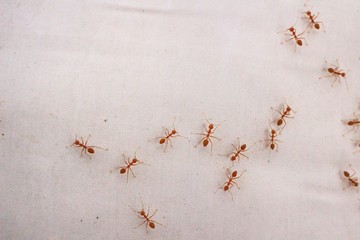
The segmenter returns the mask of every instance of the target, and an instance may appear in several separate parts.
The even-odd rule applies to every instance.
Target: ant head
[[[235,155],[231,157],[231,161],[235,161],[236,160],[236,156]]]
[[[356,182],[355,181],[354,186],[358,187],[358,182]]]
[[[78,145],[80,144],[79,140],[75,140],[73,144]]]
[[[289,30],[291,32],[295,32],[295,28],[294,27],[290,27]]]
[[[236,177],[237,175],[237,171],[236,170],[232,172],[232,177]]]
[[[280,118],[277,122],[277,125],[280,126],[283,122],[282,118],[281,120]]]
[[[271,143],[270,147],[273,151],[275,147],[275,144],[273,143]]]
[[[353,121],[349,121],[346,123],[350,126],[354,125],[354,122]]]
[[[126,171],[126,169],[125,168],[121,168],[120,170],[120,174],[124,174]]]
[[[240,149],[243,150],[245,150],[247,145],[246,144],[242,144],[244,145],[241,145]]]
[[[155,224],[152,222],[150,222],[149,225],[149,227],[154,229],[155,228]]]
[[[328,68],[328,72],[330,73],[334,73],[334,69],[332,68]]]
[[[307,11],[306,14],[310,16],[311,15],[311,11]]]
[[[134,163],[137,163],[139,160],[135,158],[131,161]]]
[[[140,215],[144,216],[145,215],[145,211],[143,210],[141,210]]]
[[[172,134],[176,134],[178,132],[175,130],[176,129],[172,130]]]
[[[317,23],[313,26],[317,29],[320,29],[320,25]]]
[[[302,46],[302,42],[299,38],[297,41],[297,44],[300,46]]]
[[[161,138],[163,139],[160,139],[159,143],[161,144],[165,143],[165,138]]]
[[[210,125],[209,123],[209,129],[213,129],[214,127],[215,126],[211,123]]]
[[[343,172],[343,173],[345,177],[349,177],[351,175],[346,171]]]
[[[287,110],[288,112],[292,110],[290,106],[287,106],[286,108],[286,112]]]
[[[89,148],[87,149],[88,153],[93,154],[95,152],[93,148]]]
[[[203,146],[206,147],[208,145],[209,141],[210,140],[206,139],[203,141]]]
[[[271,135],[272,133],[273,135],[277,133],[276,132],[273,128],[271,131]]]
[[[347,75],[345,73],[341,73],[341,76],[344,77]]]
[[[223,189],[225,191],[227,191],[229,188],[228,184],[227,186],[226,184]]]

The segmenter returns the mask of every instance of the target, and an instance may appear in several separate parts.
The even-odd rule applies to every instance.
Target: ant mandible
[[[244,173],[247,170],[243,170],[241,174],[238,177],[238,172],[236,170],[234,171],[230,174],[229,168],[228,170],[227,168],[226,175],[228,179],[223,185],[224,186],[218,189],[223,189],[224,192],[229,192],[231,195],[233,200],[233,195],[230,190],[235,184],[239,190],[240,189],[239,185],[235,182],[235,180],[241,178],[241,177]]]
[[[312,27],[313,27],[318,30],[320,29],[320,25],[321,23],[324,29],[324,33],[325,32],[324,23],[320,21],[315,21],[315,20],[319,15],[320,13],[319,12],[315,15],[316,14],[311,14],[313,13],[309,10],[305,12],[302,12],[306,14],[306,16],[301,18],[306,18],[310,21],[307,27],[308,28],[310,27],[309,31],[310,31]]]
[[[240,142],[239,138],[237,138],[238,142],[238,146],[233,145],[235,144],[231,144],[233,147],[234,149],[235,150],[226,156],[231,156],[230,159],[233,163],[237,158],[239,163],[240,161],[240,155],[248,159],[250,158],[244,154],[242,154],[252,148],[255,144],[256,143],[252,144],[248,149],[246,144],[240,144]]]
[[[145,222],[146,224],[146,231],[148,234],[148,225],[151,229],[155,229],[155,223],[159,224],[160,225],[166,227],[160,223],[156,221],[150,219],[157,213],[158,210],[156,209],[150,216],[150,205],[148,208],[147,214],[145,213],[144,206],[142,201],[141,199],[142,207],[141,211],[137,211],[130,206],[129,207],[136,213],[140,215],[136,215],[141,219],[143,219],[145,220],[133,229],[135,229],[144,224]]]
[[[167,128],[163,128],[163,130],[165,134],[165,136],[161,137],[153,138],[156,139],[160,139],[159,142],[160,146],[161,145],[165,143],[166,143],[164,150],[164,152],[165,152],[169,143],[170,143],[170,146],[173,147],[172,142],[170,138],[179,137],[181,137],[186,138],[186,137],[179,134],[177,130],[176,130],[174,125],[175,121],[175,118],[173,124],[173,128],[170,132]]]
[[[81,143],[77,138],[77,136],[76,136],[74,141],[72,145],[71,143],[71,146],[75,145],[77,147],[81,147],[82,149],[81,154],[81,158],[83,153],[84,152],[91,160],[91,156],[88,154],[94,154],[95,152],[94,148],[102,149],[107,151],[109,149],[100,148],[102,147],[92,146],[88,146],[87,143],[91,135],[90,134],[84,144],[84,141],[82,137],[81,138]]]
[[[123,161],[124,161],[126,165],[124,166],[120,166],[116,168],[109,172],[112,172],[118,169],[120,169],[119,173],[122,174],[127,173],[127,180],[126,182],[128,183],[129,170],[131,172],[134,178],[136,177],[134,173],[131,168],[140,164],[144,164],[149,165],[143,162],[143,161],[138,160],[135,152],[134,157],[130,162],[130,158],[128,156],[127,161],[124,153],[123,156]]]
[[[290,115],[291,112],[295,113],[295,112],[288,104],[284,103],[283,110],[282,112],[281,112],[277,110],[272,107],[270,108],[273,110],[279,113],[280,115],[280,116],[277,121],[277,126],[281,126],[284,122],[284,125],[281,130],[280,133],[281,135],[281,131],[285,128],[286,124],[286,122],[285,118],[295,118],[291,116]]]
[[[348,187],[356,187],[357,189],[358,185],[358,179],[357,177],[353,177],[356,173],[354,169],[352,168],[351,163],[349,166],[353,172],[352,176],[348,171],[343,171],[343,176],[344,174],[345,178],[347,178],[349,185]]]
[[[341,77],[344,78],[347,88],[349,91],[349,87],[346,78],[346,73],[351,70],[347,70],[345,73],[344,70],[338,69],[340,68],[339,65],[338,58],[336,61],[337,65],[331,64],[326,61],[325,62],[325,63],[333,66],[334,68],[331,67],[327,68],[327,71],[331,74],[329,75],[324,75],[319,77],[319,79],[321,79],[325,77],[328,78],[333,77],[334,79],[332,86],[334,85],[336,81],[339,81],[340,83],[340,79]]]
[[[295,23],[294,25],[282,32],[285,32],[285,35],[290,36],[291,36],[291,38],[286,40],[280,43],[283,44],[285,42],[291,41],[291,40],[295,39],[295,49],[294,49],[296,52],[296,46],[302,46],[303,44],[302,40],[304,40],[306,44],[307,45],[308,45],[306,39],[303,37],[299,37],[304,34],[305,31],[299,34],[296,34],[296,29],[293,27],[297,24]],[[288,31],[291,33],[286,33]],[[280,31],[279,33],[281,33]]]
[[[208,124],[209,124],[207,128],[205,124],[204,123],[205,132],[207,133],[190,133],[193,134],[200,135],[204,136],[195,147],[197,147],[201,142],[204,148],[205,147],[209,144],[210,141],[211,145],[211,154],[212,156],[213,143],[211,139],[212,138],[214,138],[220,141],[221,141],[221,139],[216,137],[212,135],[219,126],[222,125],[225,120],[219,124],[214,124],[210,122],[209,121],[205,114],[205,118]]]

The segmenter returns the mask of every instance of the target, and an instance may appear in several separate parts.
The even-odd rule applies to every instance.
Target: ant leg
[[[306,42],[306,38],[302,37],[297,39],[303,39],[306,45],[308,45],[307,40]]]
[[[170,146],[173,147],[173,146],[172,142],[170,138],[168,138],[169,142],[170,142]]]
[[[211,146],[211,156],[213,156],[213,143],[211,139],[209,138],[208,138],[210,142]]]
[[[127,171],[127,182],[125,183],[128,183],[128,179],[129,171],[130,167]]]
[[[128,169],[131,171],[131,172],[134,178],[136,177],[131,168]]]
[[[101,148],[103,147],[93,146],[88,146],[88,147],[101,149],[107,151],[109,149]]]
[[[118,166],[120,167],[117,167],[112,170],[110,170],[110,174],[111,173],[118,169],[122,168],[122,166]]]
[[[158,209],[156,209],[153,214],[149,217],[147,218],[150,219],[151,218],[157,213]]]
[[[327,78],[333,77],[335,75],[332,74],[330,75],[324,75],[319,77],[318,79]]]
[[[271,108],[272,110],[277,112],[281,115],[283,114],[281,112],[277,110],[272,107]]]
[[[153,221],[151,222],[154,222],[164,227],[166,227],[166,226],[156,221],[151,220]]]
[[[248,160],[249,158],[249,157],[241,153],[239,154],[247,158]],[[240,162],[240,158],[239,156],[239,160]]]
[[[234,181],[233,180],[233,184],[235,184],[236,185],[238,189],[240,189],[239,185]]]
[[[214,138],[220,141],[221,141],[221,139],[214,136],[211,136],[210,134],[209,138]]]
[[[166,141],[165,147],[163,152],[165,152],[167,148],[169,139],[167,137],[165,141]]]
[[[140,213],[137,211],[129,205],[128,206],[136,213]]]
[[[135,227],[133,228],[135,229],[142,225],[146,222],[147,222],[145,219],[144,221]]]
[[[195,148],[200,144],[204,141],[203,140],[207,139],[207,137],[203,137],[199,142],[198,144],[194,146]]]

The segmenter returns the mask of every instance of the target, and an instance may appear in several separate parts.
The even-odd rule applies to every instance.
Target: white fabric
[[[310,2],[302,1],[168,1],[35,0],[33,1],[1,1],[0,42],[0,107],[0,169],[0,239],[286,239],[360,239],[360,200],[356,189],[343,189],[348,183],[340,176],[350,163],[360,172],[359,154],[353,154],[355,147],[351,138],[360,139],[359,133],[342,136],[349,129],[341,120],[352,118],[353,111],[359,111],[360,2],[356,0],[342,2],[334,0]],[[226,180],[225,171],[232,165],[228,158],[217,155],[228,153],[238,137],[249,145],[258,142],[247,154],[250,158],[234,164],[233,170],[248,170],[238,182],[241,188],[232,188],[233,196],[217,189]],[[310,8],[313,13],[321,12],[317,20],[324,22],[326,31],[313,31],[305,35],[308,44],[294,50],[294,42],[279,44],[287,37],[277,33],[297,22],[298,32],[306,27],[306,21],[301,19],[302,12]],[[258,141],[267,138],[269,122],[278,116],[270,107],[280,109],[284,100],[296,110],[295,119],[289,119],[280,139],[279,152],[271,151]],[[210,155],[210,148],[193,147],[201,138],[189,133],[203,131],[204,113],[216,123],[226,120],[214,133],[223,141],[214,140],[214,156]],[[146,206],[159,210],[153,219],[163,224],[147,234],[144,226],[134,229],[141,221],[129,207],[141,209],[140,195]],[[136,178],[130,176],[126,185],[126,176],[108,172],[122,163],[122,153],[132,155],[140,145],[137,156],[149,165],[140,165],[133,168]],[[334,63],[337,57],[343,70],[351,69],[347,76],[349,91],[344,81],[331,87],[331,79],[317,79],[326,72],[324,60]],[[176,129],[187,138],[173,138],[174,147],[163,153],[161,145],[151,139],[162,135],[161,126],[172,127],[174,116]],[[80,150],[70,146],[76,136],[92,135],[89,144],[105,147],[108,151],[97,150],[92,160],[80,155]]]

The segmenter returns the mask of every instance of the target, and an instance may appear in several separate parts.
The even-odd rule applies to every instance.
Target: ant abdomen
[[[351,175],[346,171],[343,172],[343,173],[345,177],[349,177]]]
[[[235,155],[231,157],[231,161],[235,161],[236,160],[236,156]]]
[[[93,148],[89,148],[87,149],[88,153],[93,154],[95,152]]]
[[[302,46],[302,41],[301,40],[297,40],[297,44],[300,46]]]
[[[320,29],[320,25],[316,23],[315,25],[314,25],[316,29]]]
[[[277,121],[277,125],[279,126],[282,125],[283,121],[284,120],[280,119]]]
[[[149,225],[149,227],[154,229],[155,228],[155,224],[152,222],[150,222]]]
[[[203,146],[206,147],[208,145],[209,141],[210,140],[206,139],[203,141]]]
[[[273,143],[271,143],[270,148],[273,150],[275,148],[275,144]]]
[[[125,167],[124,169],[123,167],[120,171],[120,174],[124,174],[126,171]]]
[[[159,143],[162,144],[166,143],[165,142],[165,139],[163,138],[161,139],[160,139]]]

